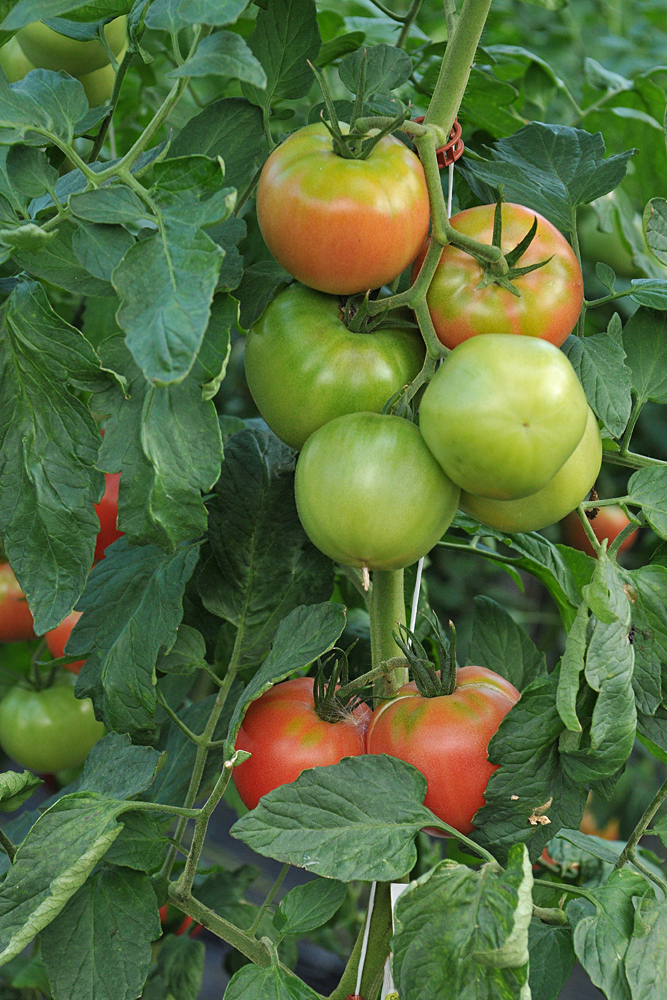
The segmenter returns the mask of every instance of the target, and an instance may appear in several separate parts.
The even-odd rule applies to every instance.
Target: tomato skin
[[[304,769],[338,763],[343,757],[359,755],[365,753],[365,734],[371,712],[367,705],[362,704],[340,722],[332,723],[321,720],[314,709],[313,678],[302,677],[276,684],[250,705],[237,738],[235,748],[251,752],[253,756],[234,769],[234,783],[246,808],[254,809],[262,796],[277,787],[294,781]]]
[[[113,474],[105,473],[105,492],[100,502],[94,506],[100,522],[100,530],[97,537],[94,558],[96,562],[104,557],[104,552],[108,545],[120,538],[124,534],[117,529],[118,498],[120,473]]]
[[[392,755],[413,764],[427,778],[427,792],[424,804],[442,820],[464,834],[472,832],[474,814],[484,805],[484,792],[490,776],[498,768],[487,759],[488,743],[511,708],[520,699],[520,694],[510,682],[488,669],[477,666],[467,666],[457,670],[457,689],[450,695],[424,699],[413,682],[403,686],[395,699],[380,706],[373,714],[367,732],[367,753]]]
[[[171,903],[167,903],[158,909],[162,927],[165,933],[172,933],[178,937],[188,932],[188,937],[195,937],[202,931],[202,924],[194,924],[193,918],[185,914],[179,909]]]
[[[583,389],[567,357],[552,345],[541,339],[496,334],[477,336],[466,341],[448,355],[427,387],[420,408],[420,428],[426,443],[448,476],[467,493],[499,500],[513,500],[536,493],[552,479],[580,442],[588,419],[588,406]]]
[[[551,258],[545,265],[514,280],[515,287],[522,293],[520,297],[494,283],[478,288],[485,271],[475,258],[451,245],[445,247],[427,296],[427,301],[437,335],[445,347],[454,348],[468,338],[481,334],[516,334],[541,338],[559,347],[574,329],[583,303],[583,278],[575,253],[563,235],[546,219],[538,213],[518,204],[502,203],[502,248],[506,254],[524,238],[537,217],[537,233],[516,266],[523,267]],[[495,204],[465,210],[451,219],[451,225],[462,233],[480,242],[492,244]],[[416,279],[427,249],[423,248],[413,267],[412,280]]]
[[[22,766],[40,773],[51,773],[83,764],[91,748],[105,733],[104,725],[96,720],[91,699],[77,699],[74,694],[74,679],[63,675],[50,687],[39,691],[19,686],[12,687],[0,704],[0,745],[6,754]]]
[[[380,412],[390,397],[418,374],[422,367],[425,351],[423,340],[417,331],[409,329],[381,329],[372,333],[352,333],[343,323],[340,299],[294,283],[278,295],[251,329],[246,340],[245,365],[248,386],[258,408],[271,429],[287,444],[300,450],[311,433],[330,420],[347,413],[365,411]]]
[[[437,543],[451,522],[458,502],[459,491],[442,471],[426,446],[418,428],[407,420],[394,416],[358,412],[340,417],[326,424],[309,437],[297,462],[295,492],[298,513],[305,530],[315,545],[331,558],[343,564],[377,570],[399,569],[416,561]]]
[[[599,508],[597,516],[589,522],[598,541],[607,538],[609,545],[625,527],[631,522],[621,507],[616,504]],[[591,556],[597,555],[587,536],[576,510],[563,519],[563,530],[566,544],[572,547],[577,548]],[[630,548],[635,544],[638,534],[638,528],[625,538],[620,547],[621,552]]]
[[[80,41],[61,34],[40,21],[35,21],[20,29],[14,36],[26,57],[35,67],[57,71],[61,70],[79,78],[109,65],[108,54],[99,40]],[[127,38],[125,17],[119,17],[105,25],[105,35],[114,55],[118,56],[125,46]]]
[[[55,658],[59,658],[65,655],[65,647],[73,628],[81,616],[81,612],[73,611],[63,619],[63,621],[53,629],[47,632],[44,636],[48,649]],[[85,661],[81,660],[70,663],[63,668],[74,674],[78,674]]]
[[[8,562],[0,563],[0,642],[16,642],[34,639],[33,618],[24,594]]]
[[[587,496],[594,485],[600,470],[602,458],[602,445],[598,422],[590,407],[584,435],[572,454],[557,473],[542,489],[527,497],[507,501],[490,499],[461,492],[460,509],[488,526],[507,533],[535,531],[557,522],[576,507]]]
[[[324,124],[318,123],[300,128],[271,153],[263,168],[257,191],[257,216],[262,234],[275,259],[301,282],[313,288],[333,294],[348,295],[383,286],[400,274],[414,259],[428,233],[430,211],[424,171],[419,158],[394,136],[385,136],[365,160],[346,159],[334,153],[331,137]]]

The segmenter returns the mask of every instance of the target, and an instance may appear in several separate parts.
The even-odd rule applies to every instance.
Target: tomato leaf
[[[538,677],[546,673],[546,656],[537,649],[527,634],[498,603],[485,596],[477,596],[474,600],[474,614],[471,640],[467,662],[486,667],[500,674],[521,690]]]
[[[145,874],[128,870],[104,869],[91,876],[69,901],[58,917],[41,934],[42,953],[54,1000],[88,1000],[91,996],[97,1000],[132,1000],[142,988],[151,965],[151,942],[159,937],[161,929],[153,887]]]
[[[641,712],[651,715],[655,712],[662,700],[662,663],[667,663],[667,568],[654,564],[629,571],[624,569],[619,570],[631,605],[633,631],[632,638],[635,659],[633,682],[637,706]]]
[[[154,978],[149,979],[146,992],[141,995],[148,1000],[160,1000],[164,997],[173,997],[179,1000],[196,1000],[200,997],[204,972],[205,948],[202,942],[193,940],[187,935],[168,935],[161,944]],[[150,988],[154,983],[157,987],[156,993],[150,992]]]
[[[13,812],[29,799],[37,788],[44,782],[29,770],[19,773],[11,770],[0,773],[0,812]]]
[[[288,892],[281,902],[279,908],[274,915],[272,922],[282,937],[288,934],[304,935],[328,922],[341,907],[347,895],[347,884],[330,879],[319,878],[304,885],[297,886]]]
[[[276,964],[262,968],[248,964],[234,975],[225,992],[225,1000],[319,1000],[319,995],[288,970]]]
[[[100,280],[110,282],[112,273],[121,261],[126,253],[135,243],[135,238],[121,225],[106,225],[91,223],[79,223],[72,237],[72,249],[78,261],[85,270]]]
[[[167,74],[171,78],[181,77],[224,76],[234,77],[259,89],[264,89],[268,81],[264,69],[240,35],[231,31],[221,31],[204,38],[199,45],[194,55]]]
[[[576,958],[572,943],[572,935],[569,927],[557,927],[548,925],[535,918],[531,922],[529,933],[530,969],[529,982],[532,995],[543,1000],[557,1000],[570,977]]]
[[[213,26],[223,26],[235,22],[247,5],[247,0],[154,0],[146,14],[146,25],[150,28],[176,32],[193,24],[205,24]]]
[[[313,82],[313,75],[308,62],[316,62],[321,44],[314,0],[272,0],[268,7],[259,11],[254,30],[248,41],[250,48],[266,72],[266,87],[261,89],[248,83],[241,83],[242,92],[249,101],[267,109],[276,101],[282,99],[294,100],[307,95]]]
[[[623,334],[623,341],[631,374],[632,388],[641,405],[648,400],[658,403],[667,403],[667,317],[661,312],[640,308],[626,323]]]
[[[109,733],[94,745],[87,757],[77,790],[95,793],[119,800],[129,798],[144,792],[154,781],[161,759],[159,752],[150,747],[140,746],[132,746],[128,734]]]
[[[293,280],[290,274],[275,261],[270,260],[256,262],[245,269],[242,279],[236,291],[236,296],[240,302],[240,324],[245,329],[249,329],[252,325],[261,315],[266,307],[273,299],[280,288]]]
[[[165,857],[166,842],[164,832],[158,821],[141,810],[140,812],[128,812],[123,815],[123,831],[110,847],[104,859],[107,863],[143,872],[153,872],[159,869]]]
[[[663,466],[646,466],[632,475],[628,483],[627,491],[630,498],[629,502],[640,506],[649,524],[659,537],[667,539],[667,468]]]
[[[532,121],[513,135],[499,139],[485,160],[466,160],[459,163],[459,168],[477,196],[485,203],[497,201],[498,187],[502,184],[506,200],[520,203],[541,213],[563,232],[571,232],[576,207],[600,197],[615,188],[624,178],[634,149],[604,159],[605,144],[601,133],[593,135],[583,130],[561,125],[548,125]]]
[[[404,50],[387,44],[380,44],[365,49],[357,48],[342,60],[339,67],[340,80],[352,94],[357,94],[362,58],[366,59],[364,93],[367,98],[376,93],[386,94],[403,85],[409,78],[413,69],[412,59]]]
[[[345,610],[342,605],[331,602],[297,607],[281,621],[276,631],[271,650],[261,667],[249,683],[235,706],[230,724],[225,751],[228,759],[233,755],[235,742],[245,714],[249,705],[274,684],[303,669],[332,648],[345,627]]]
[[[153,545],[132,549],[122,537],[106,550],[105,558],[93,570],[78,607],[84,613],[69,638],[69,648],[86,660],[77,680],[77,692],[80,697],[91,697],[107,728],[133,734],[143,743],[154,737],[155,687],[155,666],[159,653],[172,647],[182,615],[182,599],[185,586],[193,571],[198,557],[198,545],[186,545],[169,556]],[[106,612],[109,603],[114,607],[113,617]]]
[[[463,865],[445,861],[410,885],[396,903],[392,967],[397,989],[404,1000],[439,1000],[444,996],[458,996],[472,990],[478,1000],[493,1000],[500,996],[519,1000],[527,996],[528,968],[528,932],[532,914],[532,870],[525,846],[517,845],[510,850],[506,872],[496,872],[487,864],[478,873]]]
[[[199,581],[199,591],[207,609],[242,630],[240,655],[242,666],[256,665],[265,657],[281,620],[299,605],[327,601],[333,589],[332,567],[329,560],[309,542],[298,518],[293,489],[294,453],[270,432],[251,429],[235,433],[227,442],[222,472],[209,505],[209,525],[208,540],[211,556],[204,565]]]
[[[157,665],[158,670],[165,673],[191,675],[204,664],[206,653],[206,643],[200,632],[186,624],[181,624],[177,631],[176,641],[171,650],[158,658]]]
[[[38,197],[55,186],[58,179],[58,172],[49,162],[44,151],[31,146],[16,145],[9,148],[7,152],[6,167],[8,180],[17,191],[31,198]]]
[[[260,854],[302,867],[321,875],[346,882],[354,880],[396,881],[412,870],[417,856],[414,839],[419,829],[437,821],[431,812],[422,805],[426,790],[426,781],[422,774],[406,762],[384,755],[364,755],[343,759],[339,764],[305,770],[295,782],[277,788],[262,797],[257,807],[238,820],[230,832]]]
[[[134,224],[150,216],[150,211],[132,190],[126,186],[118,184],[110,187],[92,189],[88,191],[72,194],[69,203],[73,216],[88,222],[106,224]]]
[[[626,427],[632,408],[630,372],[624,361],[626,355],[622,345],[604,332],[584,338],[569,336],[562,348],[572,364],[583,386],[589,405],[614,437],[619,437]]]
[[[74,19],[88,20],[111,17],[127,13],[131,5],[127,0],[19,0],[7,15],[2,23],[4,29],[14,31],[36,20],[56,17],[62,14],[68,14]]]
[[[42,146],[45,142],[45,137],[57,139],[62,142],[71,143],[74,135],[86,130],[88,123],[82,121],[88,113],[88,104],[83,86],[79,81],[65,73],[41,69],[33,71],[19,83],[10,85],[4,75],[0,78],[0,130],[4,144],[24,142],[32,146]]]
[[[581,674],[584,670],[590,609],[582,601],[568,635],[561,663],[556,697],[558,712],[566,728],[573,732],[581,732],[582,728],[577,715],[576,704],[579,691]]]
[[[630,297],[632,300],[640,305],[655,309],[663,310],[667,309],[667,280],[659,278],[647,278],[643,279],[632,279]]]

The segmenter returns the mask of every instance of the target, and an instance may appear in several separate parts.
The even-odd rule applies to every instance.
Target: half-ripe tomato
[[[436,332],[442,343],[451,348],[478,334],[518,334],[545,339],[559,347],[573,330],[581,310],[583,299],[583,279],[577,258],[567,240],[547,219],[532,210],[518,204],[502,203],[502,249],[506,254],[522,241],[537,218],[537,231],[531,243],[515,266],[523,267],[547,260],[544,266],[513,280],[519,296],[493,282],[478,288],[485,272],[482,266],[473,256],[451,245],[445,247],[427,295],[427,301]],[[483,243],[492,244],[495,204],[465,210],[451,219],[451,225],[461,233]],[[416,278],[426,252],[424,248],[414,264],[412,278]]]
[[[29,608],[27,600],[9,564],[0,562],[0,642],[14,642],[34,639],[33,618]]]
[[[404,760],[416,767],[427,779],[426,805],[439,818],[465,835],[473,829],[473,816],[484,804],[484,791],[491,775],[497,766],[490,763],[487,757],[488,744],[503,719],[521,696],[511,683],[496,673],[480,666],[467,666],[457,670],[457,687],[452,694],[426,698],[420,694],[414,681],[402,687],[396,698],[380,706],[373,714],[367,731],[367,752],[377,754],[387,754]]]
[[[92,747],[105,733],[104,725],[95,718],[92,701],[88,698],[76,699],[74,692],[74,679],[68,675],[61,675],[52,686],[38,690],[17,685],[9,690],[0,703],[0,745],[6,754],[22,766],[40,773],[53,773],[62,769],[77,767],[83,763]]]
[[[343,564],[375,570],[400,569],[418,560],[438,542],[452,521],[459,500],[459,491],[440,468],[414,424],[400,417],[370,413],[356,413],[337,418],[326,424],[309,437],[297,461],[295,491],[299,517],[312,542],[332,559]]]
[[[567,356],[543,339],[495,334],[474,337],[464,342],[447,356],[426,389],[420,408],[420,428],[427,445],[448,476],[467,493],[502,500],[511,500],[534,494],[552,479],[580,442],[588,419],[588,406],[583,389]]]
[[[428,233],[430,208],[424,172],[418,157],[394,136],[385,136],[365,159],[346,159],[335,153],[326,125],[318,123],[298,129],[270,155],[263,168],[257,192],[258,221],[265,240],[276,260],[300,281],[313,288],[333,294],[347,295],[383,286],[398,276],[414,259]],[[348,127],[341,123],[344,134]]]
[[[359,755],[365,753],[365,734],[371,712],[364,703],[336,722],[323,721],[314,710],[313,678],[301,677],[277,684],[249,706],[236,741],[236,749],[249,751],[253,756],[234,769],[234,783],[246,808],[254,809],[261,797],[275,788],[294,781],[304,769],[338,763],[343,757]]]
[[[600,541],[606,538],[609,545],[630,522],[628,517],[620,506],[616,505],[599,507],[596,517],[589,522],[596,538]],[[566,544],[570,546],[582,550],[592,557],[596,554],[576,511],[572,511],[563,521],[563,531]],[[621,544],[619,551],[624,551],[630,548],[635,544],[638,534],[638,529],[629,534]]]
[[[96,562],[104,557],[104,552],[107,546],[122,536],[122,532],[118,531],[117,526],[118,500],[120,473],[113,474],[105,473],[105,491],[101,500],[95,507],[100,523],[100,530],[97,537],[94,558]]]
[[[73,628],[81,616],[81,612],[73,611],[63,619],[63,621],[53,629],[47,632],[44,636],[48,649],[55,658],[59,658],[65,655],[65,647]],[[73,662],[65,666],[65,669],[75,674],[79,673],[85,661],[82,660]]]
[[[245,367],[248,386],[261,414],[274,432],[290,446],[300,450],[312,432],[332,419],[347,413],[365,411],[380,412],[390,397],[413,379],[421,371],[425,350],[420,333],[414,329],[382,328],[370,333],[351,332],[345,324],[340,300],[295,283],[283,291],[274,299],[248,334],[245,352]]]
[[[497,500],[461,493],[460,509],[490,527],[509,533],[539,530],[558,521],[575,508],[588,494],[594,485],[600,470],[602,458],[602,444],[597,419],[589,407],[588,421],[583,437],[571,455],[552,479],[541,490],[527,497],[508,501]]]

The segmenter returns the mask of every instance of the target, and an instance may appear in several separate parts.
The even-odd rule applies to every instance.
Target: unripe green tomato
[[[302,524],[313,543],[332,559],[343,564],[375,570],[394,570],[410,565],[428,552],[439,540],[451,522],[458,502],[459,491],[443,472],[427,448],[417,427],[408,420],[394,416],[371,413],[354,413],[331,420],[309,437],[297,461],[295,491],[297,507]]]
[[[15,35],[5,45],[0,48],[0,66],[7,76],[9,83],[14,83],[20,80],[36,67],[27,59],[17,40]]]
[[[77,699],[74,693],[73,678],[69,675],[58,679],[51,687],[38,690],[14,686],[0,702],[0,745],[5,753],[21,765],[39,773],[50,773],[82,765],[91,748],[105,733],[104,725],[96,720],[91,699]]]
[[[341,300],[295,283],[277,295],[248,334],[245,353],[245,364],[248,386],[258,408],[271,429],[287,444],[300,450],[311,433],[332,419],[353,412],[380,412],[390,397],[420,372],[426,348],[418,331],[410,329],[381,329],[371,333],[353,333],[343,324]]]
[[[543,339],[502,334],[484,334],[465,340],[447,356],[426,390],[420,407],[420,428],[425,441],[447,475],[466,492],[499,500],[511,500],[534,494],[549,482],[572,453],[582,438],[588,417],[588,406],[583,389],[567,357],[557,348]]]
[[[99,40],[80,41],[61,34],[40,21],[35,21],[20,29],[15,37],[28,60],[36,67],[57,71],[61,70],[79,78],[100,69],[109,64],[108,54]],[[124,47],[127,39],[125,16],[116,18],[105,26],[105,36],[114,54],[118,55]]]
[[[539,530],[558,521],[575,508],[588,494],[594,485],[600,470],[602,457],[602,444],[597,419],[589,407],[587,422],[583,437],[571,455],[552,479],[541,490],[530,496],[509,501],[497,500],[461,493],[460,509],[490,527],[508,533],[522,532]]]
[[[111,64],[109,64],[101,68],[79,78],[84,88],[88,102],[91,107],[95,107],[108,101],[111,97],[115,82],[115,72]],[[123,59],[124,51],[119,54],[119,59]]]

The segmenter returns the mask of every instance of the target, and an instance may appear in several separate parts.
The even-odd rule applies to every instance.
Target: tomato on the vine
[[[420,408],[420,428],[427,445],[449,477],[467,493],[502,500],[512,500],[535,493],[547,484],[570,456],[582,438],[588,418],[588,406],[583,389],[567,356],[543,339],[494,334],[477,336],[465,341],[447,356],[426,389]]]
[[[332,559],[343,564],[375,570],[394,570],[410,565],[428,552],[440,539],[452,521],[459,498],[459,490],[444,473],[427,447],[417,427],[408,420],[395,416],[366,413],[356,413],[337,418],[326,424],[309,437],[297,462],[295,488],[297,508],[302,524],[313,543]]]
[[[65,646],[75,625],[81,616],[81,612],[73,611],[64,618],[60,624],[53,629],[47,632],[44,636],[48,649],[55,658],[59,658],[65,655]],[[79,673],[85,661],[81,660],[66,665],[65,669],[75,674]]]
[[[280,293],[270,304],[248,334],[245,351],[245,367],[248,386],[261,414],[274,432],[290,446],[300,450],[312,432],[332,419],[347,413],[365,411],[380,412],[389,398],[417,375],[422,367],[425,350],[423,341],[417,330],[397,327],[361,333],[350,331],[345,324],[340,300],[295,283]]]
[[[439,818],[465,835],[473,829],[473,816],[484,804],[484,793],[490,776],[497,768],[487,758],[488,744],[503,719],[520,697],[519,691],[508,681],[493,671],[477,666],[466,666],[457,671],[457,686],[452,694],[428,698],[421,696],[414,681],[404,685],[393,700],[384,703],[374,711],[367,731],[367,752],[374,754],[388,754],[413,764],[427,779],[426,805]]]
[[[414,259],[428,233],[430,210],[424,171],[418,157],[393,135],[383,137],[366,159],[347,159],[335,153],[327,127],[320,122],[297,130],[271,153],[262,170],[257,193],[257,214],[263,237],[276,260],[301,282],[313,288],[333,294],[347,295],[380,287],[398,276]],[[341,130],[345,135],[348,126],[341,122]]]
[[[323,721],[315,710],[312,678],[302,677],[276,684],[249,706],[235,744],[236,749],[248,751],[253,755],[234,769],[234,781],[240,797],[246,807],[253,810],[261,797],[277,787],[294,781],[304,769],[338,763],[343,757],[359,755],[365,753],[365,735],[371,710],[363,703],[336,722]]]
[[[588,419],[584,435],[572,454],[552,479],[540,490],[529,496],[513,500],[497,500],[461,493],[460,509],[488,526],[507,533],[535,531],[557,522],[576,507],[588,494],[594,485],[600,470],[602,458],[602,444],[598,423],[593,411],[589,408]]]
[[[181,936],[187,933],[191,937],[198,935],[202,929],[202,924],[195,924],[193,918],[186,914],[171,903],[165,903],[159,910],[160,920],[164,933],[171,933],[177,936]]]
[[[542,267],[512,279],[519,296],[492,281],[479,287],[485,274],[483,267],[474,257],[451,244],[444,247],[436,272],[427,294],[427,301],[437,335],[445,346],[453,348],[467,339],[480,334],[520,334],[544,339],[559,347],[574,329],[583,303],[583,278],[575,253],[563,235],[539,213],[518,204],[502,203],[502,249],[506,254],[521,242],[537,218],[537,231],[532,241],[515,266],[519,268],[545,261]],[[453,228],[478,242],[491,244],[493,236],[495,204],[469,208],[450,219]],[[413,266],[412,279],[415,280],[426,252],[425,247]]]
[[[33,618],[26,598],[8,562],[0,563],[0,642],[14,642],[34,639]]]
[[[102,498],[95,508],[100,524],[100,530],[97,537],[94,558],[96,562],[104,557],[104,550],[124,534],[117,529],[118,498],[120,473],[105,473],[105,490]]]
[[[630,520],[619,504],[599,507],[596,516],[589,522],[595,536],[600,541],[607,539],[609,544],[630,524]],[[576,511],[572,511],[563,521],[563,531],[566,544],[570,546],[581,550],[592,556],[596,554]],[[635,544],[638,534],[638,528],[627,536],[620,545],[619,551],[626,551]]]
[[[5,753],[22,766],[40,773],[52,773],[63,769],[77,767],[83,763],[92,747],[105,733],[104,725],[95,718],[92,702],[89,698],[77,699],[74,693],[74,679],[64,674],[51,686],[38,690],[17,685],[9,690],[0,703],[0,745]]]

